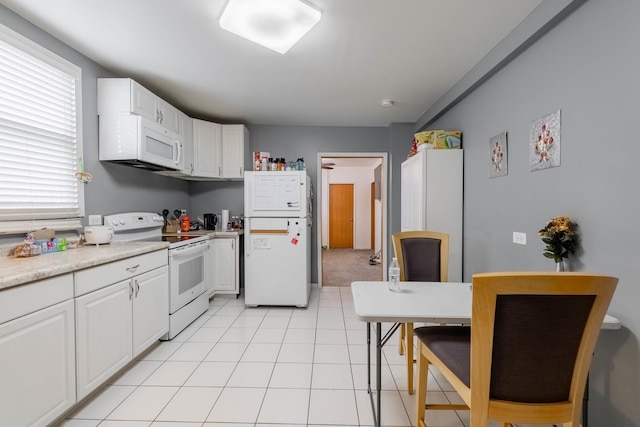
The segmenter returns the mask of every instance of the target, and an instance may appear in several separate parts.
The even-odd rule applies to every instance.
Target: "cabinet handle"
[[[132,299],[133,291],[133,286],[132,282],[129,282],[129,297],[130,301]]]
[[[221,170],[221,166],[219,166],[218,169],[218,176],[222,176]]]
[[[134,280],[135,293],[135,297],[137,297],[139,292],[140,288],[139,284],[137,280]]]
[[[233,239],[231,242],[231,249],[234,250],[234,243],[235,243]]]
[[[243,174],[243,169],[241,166],[239,169],[240,176],[244,175]]]
[[[140,265],[138,264],[136,265],[131,267],[127,267],[126,270],[130,272],[135,272]]]

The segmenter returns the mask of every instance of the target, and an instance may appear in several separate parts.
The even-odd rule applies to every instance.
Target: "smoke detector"
[[[392,107],[394,103],[394,101],[393,100],[385,99],[386,100],[382,100],[380,104],[381,104],[382,107],[387,108]]]

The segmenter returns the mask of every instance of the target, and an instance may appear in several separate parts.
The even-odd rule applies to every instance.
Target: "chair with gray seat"
[[[449,234],[431,231],[409,231],[392,234],[394,253],[400,267],[400,281],[436,282],[447,282],[448,276]],[[407,383],[409,395],[413,393],[413,381],[414,377],[413,368],[415,362],[413,349],[414,345],[413,323],[404,323],[400,325],[399,354],[406,356],[407,364]]]
[[[416,328],[415,333],[419,341],[417,399],[416,414],[417,426],[426,427],[425,410],[436,409],[453,410],[470,409],[470,427],[486,427],[489,419],[498,421],[502,427],[514,424],[561,424],[565,427],[578,427],[588,373],[593,353],[603,320],[617,284],[618,278],[600,275],[579,273],[546,273],[523,272],[519,273],[487,273],[473,275],[471,327],[459,326],[433,326]],[[434,365],[457,391],[465,403],[460,405],[428,404],[427,377],[429,365]]]

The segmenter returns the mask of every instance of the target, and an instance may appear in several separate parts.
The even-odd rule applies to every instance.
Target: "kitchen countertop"
[[[130,257],[168,248],[169,242],[122,242],[97,246],[93,245],[83,245],[78,248],[31,257],[19,258],[7,256],[9,247],[1,251],[0,262],[0,290],[39,280]]]

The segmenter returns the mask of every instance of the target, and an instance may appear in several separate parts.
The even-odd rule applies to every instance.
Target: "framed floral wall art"
[[[530,171],[540,170],[560,166],[560,143],[561,123],[560,110],[542,117],[532,122],[530,130],[530,137],[529,160]]]
[[[508,174],[507,144],[507,132],[502,132],[502,133],[491,138],[489,142],[489,153],[490,159],[489,174],[489,178],[505,176]]]

